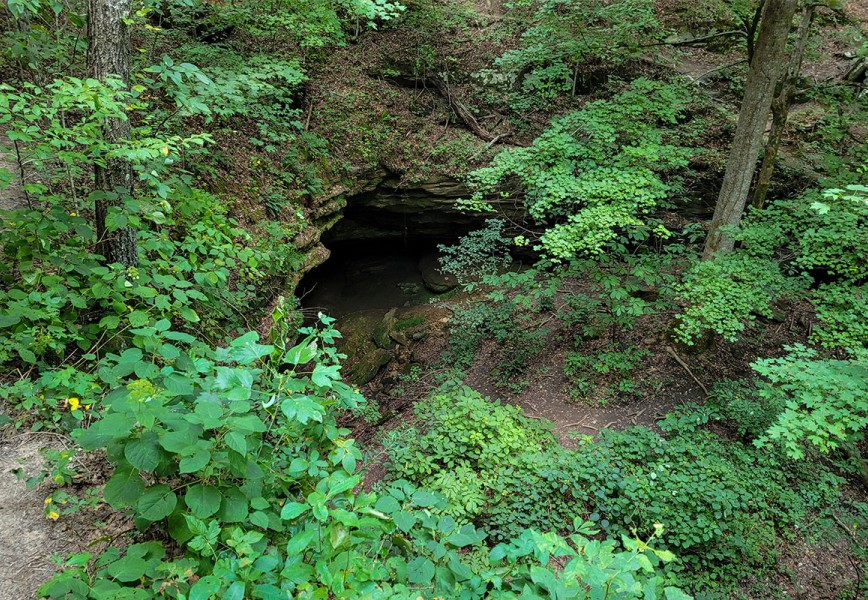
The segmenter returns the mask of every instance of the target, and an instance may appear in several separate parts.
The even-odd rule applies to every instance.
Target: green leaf
[[[349,530],[340,523],[337,522],[332,524],[329,534],[329,540],[333,549],[338,550],[349,548],[351,542]]]
[[[461,548],[470,545],[478,544],[485,539],[486,535],[482,532],[478,531],[470,524],[466,524],[461,527],[459,531],[447,536],[444,541],[458,548]]]
[[[267,529],[269,524],[269,520],[267,514],[261,511],[257,511],[249,515],[250,522],[259,527],[263,529]]]
[[[419,556],[407,564],[407,576],[410,583],[426,586],[432,581],[435,573],[435,567],[432,561],[424,557]]]
[[[285,399],[281,403],[281,411],[291,420],[297,420],[303,424],[305,424],[312,420],[318,422],[322,422],[322,418],[326,411],[320,401],[314,397],[305,395],[295,395]]]
[[[180,309],[179,313],[182,318],[187,321],[195,323],[200,321],[200,318],[196,312],[196,311],[189,307],[185,306]]]
[[[375,504],[374,508],[379,511],[390,515],[401,509],[401,505],[397,500],[390,496],[381,496]]]
[[[340,367],[336,365],[326,365],[322,363],[317,363],[311,375],[311,380],[316,386],[325,387],[331,386],[333,382],[340,379]]]
[[[190,487],[185,495],[185,503],[195,517],[204,519],[212,515],[218,511],[220,507],[222,498],[220,492],[215,487],[207,485],[198,484]]]
[[[181,474],[198,472],[208,465],[211,459],[211,454],[208,450],[200,449],[192,456],[181,459],[179,463],[179,470]]]
[[[132,556],[127,556],[109,565],[106,572],[111,577],[121,582],[127,583],[135,581],[139,579],[145,574],[148,564],[143,558]]]
[[[138,514],[143,518],[149,521],[158,521],[168,516],[175,508],[177,504],[177,496],[166,484],[158,484],[148,488],[138,502],[137,507]]]
[[[106,329],[115,329],[119,326],[120,322],[120,317],[116,315],[108,315],[99,320],[98,327]]]
[[[283,357],[283,362],[297,366],[301,364],[306,364],[315,358],[317,354],[316,343],[314,342],[310,342],[306,340],[306,341],[288,350]]]
[[[131,505],[138,501],[144,491],[144,482],[140,476],[138,470],[130,468],[119,467],[111,478],[106,483],[104,489],[104,497],[107,503],[113,508],[117,508],[127,505]]]
[[[292,537],[287,544],[286,551],[287,556],[291,557],[301,554],[318,536],[317,530],[313,529],[310,529]]]
[[[221,600],[244,600],[245,596],[245,583],[238,581],[233,583],[223,595]]]
[[[242,522],[247,518],[249,511],[248,501],[241,490],[237,488],[230,488],[225,490],[223,499],[218,514],[218,518],[225,523],[237,523]]]
[[[429,492],[423,490],[419,490],[413,494],[412,501],[420,507],[431,507],[441,503],[442,499],[439,495]]]
[[[230,448],[243,455],[247,453],[247,443],[245,435],[236,431],[231,431],[226,434],[224,439],[226,443]]]
[[[231,352],[230,353],[234,361],[241,365],[247,365],[252,363],[264,356],[271,354],[274,350],[274,346],[258,344],[259,337],[258,333],[254,331],[250,331],[230,343]]]
[[[689,595],[679,589],[675,587],[666,587],[664,590],[664,596],[665,600],[693,600],[692,596]]]
[[[392,514],[392,518],[396,526],[405,533],[409,533],[417,521],[416,516],[410,512],[403,511]]]
[[[215,596],[222,586],[221,579],[213,575],[206,575],[198,580],[191,588],[188,596],[188,600],[210,600]]]
[[[127,318],[130,324],[134,327],[143,327],[150,321],[150,317],[147,312],[136,310],[128,314]]]
[[[155,470],[160,464],[162,454],[156,434],[152,432],[146,432],[141,438],[129,442],[124,448],[124,456],[130,464],[142,471],[151,472]]]
[[[291,520],[296,518],[311,508],[306,504],[294,502],[288,502],[282,507],[281,514],[281,519],[286,520]]]

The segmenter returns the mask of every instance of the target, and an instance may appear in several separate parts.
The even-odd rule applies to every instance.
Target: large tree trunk
[[[804,7],[795,44],[781,90],[771,105],[772,117],[772,125],[759,173],[752,203],[754,208],[761,209],[764,204],[774,171],[775,163],[787,121],[789,109],[801,69],[802,62],[816,8],[815,4],[809,4]]]
[[[131,44],[129,30],[123,19],[129,19],[131,0],[88,0],[88,18],[87,31],[88,37],[87,70],[90,77],[104,82],[109,75],[118,76],[127,85],[129,80]],[[108,193],[108,198],[95,200],[95,222],[97,238],[97,250],[109,263],[118,262],[126,266],[136,265],[138,261],[138,250],[135,230],[128,227],[109,232],[106,227],[106,217],[111,207],[123,207],[124,200],[131,195],[133,182],[131,166],[126,160],[114,159],[101,166],[96,164],[94,168],[96,190]],[[112,118],[105,121],[104,128],[104,139],[112,145],[130,139],[130,122],[125,119]]]
[[[739,225],[744,209],[762,142],[763,135],[776,84],[786,64],[786,41],[796,6],[796,0],[767,0],[754,53],[745,87],[745,92],[723,182],[715,210],[702,259],[709,259],[718,251],[732,251],[735,242],[722,234],[720,227],[724,225]]]

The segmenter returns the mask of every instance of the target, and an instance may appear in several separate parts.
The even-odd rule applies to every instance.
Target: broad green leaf
[[[230,488],[225,491],[217,517],[225,523],[237,523],[242,522],[247,518],[249,510],[248,500],[244,494],[238,488]]]
[[[212,600],[212,598],[219,591],[222,586],[221,579],[213,575],[206,575],[198,580],[191,588],[188,596],[188,600]]]
[[[189,487],[184,497],[185,503],[194,516],[203,519],[212,515],[218,511],[220,507],[222,498],[218,488],[208,485],[197,484]]]
[[[425,557],[419,556],[407,564],[407,577],[409,582],[420,585],[427,586],[433,579],[435,571],[435,567],[433,562]]]
[[[180,473],[193,473],[201,470],[211,461],[211,454],[208,450],[202,449],[198,449],[195,454],[189,457],[182,458],[179,462],[179,469]]]
[[[325,387],[331,386],[333,382],[340,379],[340,367],[336,365],[326,365],[322,363],[317,363],[311,375],[311,380],[316,386]]]
[[[223,439],[230,448],[243,455],[247,453],[247,443],[245,435],[236,431],[229,431]]]
[[[118,581],[126,583],[132,582],[138,580],[144,575],[148,565],[144,559],[134,556],[126,556],[109,565],[107,570],[107,574]]]
[[[124,456],[130,464],[142,471],[151,472],[155,470],[160,464],[162,454],[156,434],[152,432],[147,432],[140,438],[132,441],[126,444],[124,448]]]
[[[177,504],[177,496],[166,484],[158,484],[148,488],[138,502],[137,507],[138,514],[143,518],[149,521],[158,521],[168,516],[175,508]]]
[[[296,366],[308,363],[316,357],[317,352],[316,343],[313,342],[306,341],[288,350],[283,357],[283,362]]]
[[[286,520],[291,520],[296,518],[311,508],[306,504],[294,502],[288,502],[282,507],[281,514],[281,519]]]
[[[305,424],[312,420],[318,422],[322,422],[323,415],[326,413],[325,408],[319,400],[314,397],[305,395],[294,395],[281,401],[281,411],[291,420],[298,420],[300,423]]]
[[[301,554],[318,536],[317,530],[310,529],[292,537],[287,544],[286,551],[287,556],[295,556]]]
[[[389,515],[401,509],[400,503],[397,500],[390,496],[383,496],[379,498],[374,507],[377,510]]]
[[[147,312],[137,310],[130,313],[127,317],[130,324],[134,327],[143,327],[150,321],[150,317]]]
[[[117,508],[136,503],[142,495],[144,491],[144,482],[136,469],[130,468],[119,467],[111,478],[106,483],[104,489],[104,497],[107,503],[113,508]]]
[[[408,533],[417,522],[417,518],[413,513],[405,511],[393,513],[392,518],[396,526],[403,532]]]

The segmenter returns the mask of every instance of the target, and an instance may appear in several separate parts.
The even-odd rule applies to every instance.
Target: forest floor
[[[4,560],[0,561],[0,600],[24,600],[36,597],[38,587],[47,581],[57,569],[55,558],[65,558],[70,554],[87,551],[95,555],[132,526],[126,516],[102,503],[53,520],[46,517],[46,499],[57,494],[58,487],[49,479],[32,487],[26,486],[22,479],[38,476],[46,466],[44,455],[45,450],[63,451],[72,447],[72,443],[67,437],[51,432],[16,432],[9,426],[0,427],[0,546],[3,550]],[[104,461],[92,455],[84,460],[74,459],[76,468],[80,473],[71,486],[61,488],[73,495],[82,496],[104,481]]]

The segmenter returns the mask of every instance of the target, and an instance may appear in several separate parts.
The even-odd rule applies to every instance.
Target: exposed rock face
[[[372,190],[349,197],[343,218],[329,234],[328,239],[335,242],[360,241],[404,240],[408,241],[429,240],[445,241],[454,240],[474,229],[479,228],[486,218],[491,218],[488,214],[471,214],[459,211],[455,205],[456,199],[470,196],[470,190],[461,182],[444,176],[433,176],[427,181],[410,186],[403,185],[399,177],[391,175],[386,177]]]

